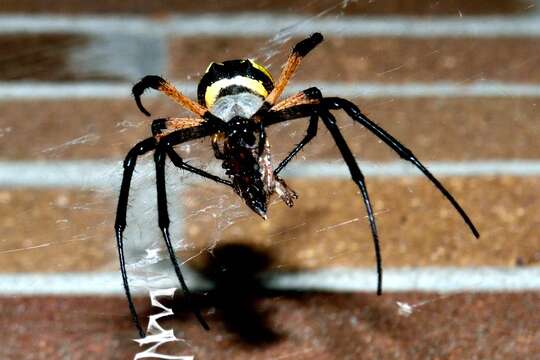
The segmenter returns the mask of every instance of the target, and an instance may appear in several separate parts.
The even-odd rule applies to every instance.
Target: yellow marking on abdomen
[[[256,94],[264,98],[268,95],[268,91],[264,87],[262,82],[257,80],[239,75],[229,79],[223,79],[219,80],[212,84],[207,87],[205,94],[205,99],[207,107],[211,108],[215,102],[221,90],[227,87],[234,85],[241,86],[246,88],[250,90]]]
[[[269,71],[263,66],[257,63],[251,59],[249,59],[249,61],[253,67],[254,67],[262,72],[272,83],[273,85],[274,81],[273,78]]]

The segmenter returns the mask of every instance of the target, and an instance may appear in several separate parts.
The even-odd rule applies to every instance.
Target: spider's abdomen
[[[219,63],[211,63],[208,67],[198,86],[198,103],[212,110],[218,99],[228,96],[235,96],[241,94],[248,94],[263,99],[271,92],[274,87],[273,79],[267,69],[251,60],[232,60]]]

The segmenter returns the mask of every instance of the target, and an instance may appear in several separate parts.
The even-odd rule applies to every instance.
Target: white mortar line
[[[490,267],[461,268],[451,267],[426,267],[424,268],[388,268],[384,270],[383,287],[384,292],[406,292],[413,291],[446,293],[469,292],[497,292],[536,291],[540,290],[540,267],[512,268]],[[123,295],[120,272],[93,273],[34,273],[0,274],[0,296],[31,295]],[[303,271],[295,273],[268,273],[263,276],[262,280],[266,287],[273,289],[288,290],[312,291],[349,292],[358,291],[375,292],[376,282],[376,275],[373,270],[361,268],[334,268],[312,271]],[[151,279],[147,284],[145,279],[131,276],[133,291],[140,294],[146,292],[148,288],[162,288],[178,286],[172,272],[168,278],[157,283]],[[188,283],[193,290],[205,290],[212,287],[211,282],[187,273],[186,278]]]
[[[59,187],[78,188],[116,188],[120,184],[122,173],[122,162],[90,161],[86,160],[70,161],[0,161],[0,187],[53,188]],[[427,162],[426,166],[438,177],[489,176],[540,176],[540,161],[514,160],[493,160],[491,161],[442,162]],[[346,179],[350,177],[347,167],[341,160],[329,162],[301,161],[291,163],[284,172],[283,177],[312,178],[339,178]],[[415,167],[404,161],[382,162],[374,162],[358,161],[359,165],[366,176],[389,177],[413,177],[424,176]],[[137,165],[136,173],[145,174],[154,174],[154,165],[150,163],[142,163]],[[205,181],[194,175],[182,181],[186,183]],[[214,165],[207,170],[219,174],[219,166]],[[168,171],[176,171],[174,168]],[[179,170],[178,174],[184,174]]]
[[[429,170],[439,177],[487,176],[499,176],[503,175],[514,176],[536,176],[540,175],[540,161],[514,160],[487,160],[483,161],[476,161],[456,162],[446,161],[428,162],[425,164]],[[305,178],[317,178],[321,177],[334,178],[350,178],[349,170],[340,159],[331,163],[325,162],[300,162],[296,164],[292,163],[287,170],[284,170],[284,176],[300,177]],[[372,162],[358,161],[359,165],[366,176],[391,177],[405,177],[424,176],[416,167],[405,161],[379,162]]]
[[[401,98],[434,97],[460,98],[467,97],[540,97],[540,84],[532,84],[490,81],[474,81],[469,83],[449,82],[416,83],[412,82],[402,84],[363,82],[353,83],[315,81],[309,82],[293,82],[287,89],[286,94],[290,95],[307,88],[315,86],[319,87],[325,96],[338,96],[348,98],[373,98],[384,97]],[[90,82],[62,83],[19,81],[17,82],[0,82],[0,102],[19,100],[62,100],[95,98],[108,99],[129,99],[131,95],[131,89],[134,83]],[[193,82],[174,81],[175,85],[190,97],[195,97],[197,85]],[[156,92],[148,92],[145,96],[156,96]]]
[[[98,82],[56,83],[52,82],[16,81],[18,82],[0,82],[0,101],[25,100],[31,101],[36,99],[53,100],[65,100],[76,99],[97,98],[128,99],[131,95],[131,89],[134,84],[126,83]],[[193,88],[194,84],[189,84],[189,91]],[[150,91],[147,95],[153,95]]]
[[[540,290],[540,267],[516,268],[488,267],[459,268],[454,267],[425,267],[421,268],[384,268],[383,290],[387,292],[397,292],[414,291],[447,293],[464,292],[480,292],[489,291],[499,292],[531,290]],[[267,280],[267,287],[275,289],[318,290],[338,292],[359,291],[374,291],[375,272],[369,269],[349,268],[338,268],[336,269],[325,269],[308,272],[277,274],[270,275]]]
[[[40,15],[0,15],[0,33],[80,33],[101,34],[124,33],[155,36],[160,35],[195,36],[208,35],[246,38],[260,36],[274,36],[281,31],[286,35],[304,35],[318,31],[326,35],[349,36],[386,36],[431,38],[436,37],[499,37],[503,36],[522,37],[533,37],[540,36],[540,23],[538,15],[534,14],[521,16],[496,16],[436,17],[432,18],[396,16],[380,17],[356,16],[335,17],[329,16],[299,16],[280,14],[256,13],[246,13],[237,15],[229,14],[176,15],[160,19],[152,19],[147,17],[118,15],[97,16],[59,15],[52,14]]]

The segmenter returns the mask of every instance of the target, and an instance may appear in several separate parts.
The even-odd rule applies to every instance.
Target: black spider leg
[[[303,104],[294,106],[278,111],[267,113],[263,120],[266,127],[283,122],[308,117],[313,117],[315,113],[320,115],[323,121],[331,133],[350,171],[351,176],[360,189],[362,194],[367,211],[374,242],[376,258],[378,278],[377,293],[379,296],[382,292],[382,260],[380,252],[380,247],[375,220],[371,204],[365,184],[364,177],[357,164],[354,157],[342,136],[335,122],[335,118],[324,108],[319,105],[309,104]]]
[[[200,323],[205,330],[210,330],[209,326],[202,316],[199,309],[193,302],[191,293],[183,277],[171,243],[170,236],[168,228],[169,220],[167,207],[165,182],[163,174],[163,185],[158,180],[157,183],[158,189],[162,186],[162,195],[160,195],[160,190],[158,190],[158,205],[159,226],[162,231],[172,263],[179,281],[181,285],[189,306]],[[171,161],[175,166],[194,173],[200,176],[228,186],[233,187],[233,183],[203,170],[192,166],[184,162],[183,160],[172,147],[165,147],[167,153]],[[165,161],[160,154],[159,163],[156,159],[156,176],[165,171],[162,169],[158,171],[157,167],[164,167],[164,164],[160,164]],[[161,216],[166,216],[165,221],[162,223]],[[162,224],[167,224],[165,228],[163,228]],[[157,150],[155,155],[157,159],[158,153]],[[160,202],[161,196],[165,199]]]
[[[416,166],[435,186],[449,201],[461,216],[464,221],[468,226],[475,237],[479,238],[480,234],[465,211],[448,191],[438,180],[416,157],[409,149],[404,146],[396,139],[364,115],[361,112],[356,105],[344,99],[338,98],[325,98],[323,101],[325,106],[331,109],[342,109],[354,120],[360,123],[388,145],[402,158],[410,162]]]
[[[183,133],[189,132],[189,129],[174,132],[164,137],[160,143],[154,155],[156,167],[156,182],[158,198],[158,222],[168,249],[169,255],[177,276],[190,307],[204,329],[209,330],[209,326],[202,316],[199,309],[193,304],[191,293],[183,277],[170,239],[169,228],[170,221],[168,214],[165,181],[165,152],[175,166],[194,173],[200,176],[228,186],[233,186],[232,182],[185,163],[181,157],[174,150],[173,146],[186,140],[209,135],[216,132],[218,128],[213,128],[211,124],[209,130],[203,130],[198,134],[195,132],[192,136],[184,137]]]
[[[133,321],[141,337],[145,337],[145,333],[141,325],[132,299],[127,276],[123,246],[123,233],[126,227],[126,217],[130,187],[133,173],[138,156],[142,155],[156,148],[157,143],[154,137],[143,140],[136,145],[128,152],[123,164],[124,170],[117,208],[115,224],[115,232],[119,256],[120,266],[126,296]],[[215,123],[208,123],[195,127],[186,129],[182,129],[169,134],[162,139],[170,146],[187,141],[202,138],[216,133],[218,130]]]
[[[152,75],[147,75],[136,84],[132,87],[132,93],[135,99],[136,104],[140,111],[147,116],[151,115],[142,104],[141,100],[141,96],[145,90],[149,88],[158,89],[161,84],[166,83],[164,79],[158,76]]]
[[[174,149],[170,147],[167,147],[166,151],[170,158],[172,163],[177,167],[181,168],[196,174],[200,176],[214,181],[219,183],[233,187],[232,181],[220,178],[220,177],[207,172],[201,169],[192,166],[184,162],[182,158],[178,155]]]
[[[209,330],[209,326],[202,316],[198,307],[196,307],[192,299],[191,293],[185,281],[173,248],[169,232],[170,219],[169,219],[167,203],[165,177],[165,169],[166,147],[160,144],[157,148],[154,154],[154,158],[156,169],[157,204],[158,206],[158,224],[161,231],[172,263],[177,277],[180,283],[189,306],[200,323],[205,330]]]
[[[346,164],[349,169],[352,179],[358,186],[361,192],[367,212],[373,238],[375,251],[378,280],[377,285],[377,294],[381,296],[382,290],[382,259],[380,251],[380,246],[374,213],[372,208],[367,189],[364,176],[359,167],[350,149],[338,128],[335,117],[330,112],[325,109],[321,109],[320,114],[322,120],[331,134]]]
[[[152,150],[156,147],[156,140],[153,138],[147,138],[136,145],[129,151],[123,163],[124,171],[117,208],[115,226],[115,230],[121,273],[125,292],[132,318],[141,338],[146,335],[140,323],[132,298],[127,275],[123,245],[123,233],[126,226],[126,216],[131,180],[138,156],[142,155]]]
[[[274,171],[274,175],[278,175],[292,159],[299,151],[315,137],[317,133],[318,123],[318,115],[312,115],[309,120],[309,124],[306,135],[280,163]]]
[[[232,182],[221,178],[196,167],[194,167],[187,163],[183,161],[177,153],[172,149],[173,143],[170,142],[169,146],[167,146],[167,153],[171,156],[171,159],[176,166],[183,169],[191,172],[219,183],[227,185],[232,186]],[[167,119],[162,117],[161,119],[157,119],[152,122],[152,133],[154,136],[162,134],[163,130],[167,129],[166,125]],[[212,142],[213,147],[215,152],[219,150],[214,147],[214,142]]]

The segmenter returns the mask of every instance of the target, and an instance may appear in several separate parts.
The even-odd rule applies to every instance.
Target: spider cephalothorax
[[[477,238],[479,233],[465,212],[453,197],[444,187],[405,146],[367,117],[352,102],[336,97],[323,97],[318,88],[310,88],[278,102],[288,82],[295,72],[303,57],[323,40],[322,34],[316,33],[296,44],[278,80],[274,82],[268,70],[250,60],[235,60],[210,64],[198,87],[198,103],[185,96],[170,83],[159,76],[146,76],[132,88],[137,106],[146,115],[151,115],[142,105],[140,96],[149,87],[160,91],[197,116],[184,118],[168,117],[154,120],[151,127],[153,136],[141,141],[129,151],[124,162],[124,172],[117,209],[115,228],[121,270],[125,290],[133,320],[141,336],[144,336],[130,293],[123,250],[123,232],[126,226],[126,214],[131,180],[137,159],[141,155],[153,150],[156,173],[158,223],[177,276],[189,301],[189,290],[184,280],[170,240],[165,177],[165,158],[169,158],[173,165],[232,188],[254,212],[266,219],[268,199],[274,192],[289,206],[293,205],[296,195],[278,175],[299,151],[315,137],[320,119],[330,133],[348,168],[352,179],[359,188],[366,209],[374,243],[378,277],[377,294],[382,293],[382,263],[376,224],[364,177],[331,112],[342,109],[351,119],[361,124],[397,153],[402,158],[410,162],[422,172],[452,204]],[[269,144],[266,136],[265,128],[278,123],[303,118],[309,119],[307,134],[274,169]],[[174,146],[184,142],[211,136],[214,156],[221,161],[228,179],[224,179],[188,164],[178,154]],[[204,328],[209,328],[196,307],[192,304],[193,311]]]

